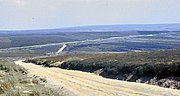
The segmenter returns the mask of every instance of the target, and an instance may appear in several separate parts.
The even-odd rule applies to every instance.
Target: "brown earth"
[[[82,96],[180,96],[180,90],[176,90],[172,89],[164,88],[157,86],[139,83],[122,81],[118,80],[109,79],[98,76],[92,73],[82,72],[80,71],[68,70],[57,68],[48,68],[37,65],[30,63],[25,63],[21,60],[19,61],[15,61],[15,63],[22,66],[27,69],[30,73],[32,75],[42,76],[46,77],[48,83],[47,84],[48,87],[55,88],[55,89],[60,91],[64,90],[65,93],[66,91],[66,95],[70,95],[75,96],[73,95]]]

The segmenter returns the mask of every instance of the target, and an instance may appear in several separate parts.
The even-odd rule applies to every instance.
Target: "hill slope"
[[[107,32],[111,31],[115,32],[130,31],[179,31],[180,29],[180,24],[176,23],[178,24],[137,24],[121,25],[98,25],[84,26],[72,27],[64,28],[48,29],[44,29],[28,30],[5,30],[0,31],[0,34],[52,34],[62,32]]]
[[[139,52],[119,53],[114,53],[94,54],[72,54],[63,56],[47,57],[42,58],[30,59],[29,59],[24,62],[30,62],[38,65],[42,65],[48,67],[57,67],[65,69],[74,70],[79,70],[87,72],[93,72],[98,74],[104,77],[122,80],[134,82],[138,82],[156,85],[169,88],[180,89],[180,73],[179,75],[180,69],[180,50],[171,50],[167,51],[161,51],[143,52]]]
[[[35,65],[31,63],[25,63],[21,61],[16,61],[15,63],[20,65],[29,70],[30,73],[33,74],[40,76],[44,76],[46,77],[48,82],[52,85],[56,85],[56,88],[59,89],[59,88],[62,89],[66,88],[75,94],[69,94],[67,95],[78,96],[123,96],[148,96],[178,96],[180,93],[180,91],[179,90],[167,89],[156,86],[135,83],[109,79],[103,78],[99,76],[95,75],[91,73],[82,72],[78,71],[67,70],[56,68],[46,68],[41,66]]]

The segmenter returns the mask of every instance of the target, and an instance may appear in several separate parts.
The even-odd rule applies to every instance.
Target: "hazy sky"
[[[146,23],[180,23],[180,0],[0,0],[0,30],[5,29],[32,29],[45,28],[57,28],[71,26],[91,25],[104,24],[123,24]]]

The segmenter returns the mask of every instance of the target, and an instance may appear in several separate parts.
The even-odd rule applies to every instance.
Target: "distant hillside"
[[[85,26],[73,27],[65,28],[49,29],[32,30],[23,30],[9,31],[11,30],[5,31],[0,31],[0,34],[49,34],[63,32],[107,32],[111,31],[115,32],[130,31],[179,31],[180,29],[180,24],[176,23],[178,24],[138,24],[122,25],[101,25]]]
[[[106,31],[179,31],[180,29],[180,24],[131,24],[129,25],[102,25],[86,26],[76,27],[63,29],[64,31],[71,32],[71,31],[76,32],[83,31],[88,32],[86,31],[90,32],[93,31],[98,32],[96,31],[100,32],[103,31],[101,32]]]

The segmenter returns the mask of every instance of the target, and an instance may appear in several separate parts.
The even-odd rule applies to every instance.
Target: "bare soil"
[[[25,68],[29,71],[31,75],[42,76],[46,77],[48,84],[47,82],[47,86],[52,87],[62,92],[62,90],[64,91],[66,95],[70,95],[75,96],[73,95],[82,96],[179,96],[180,92],[180,90],[176,90],[168,88],[164,88],[157,86],[139,83],[122,81],[118,80],[109,79],[98,76],[92,73],[78,71],[61,69],[59,68],[50,68],[44,67],[30,63],[25,63],[21,61],[23,60],[18,60],[20,61],[15,61],[15,63],[24,67]]]

